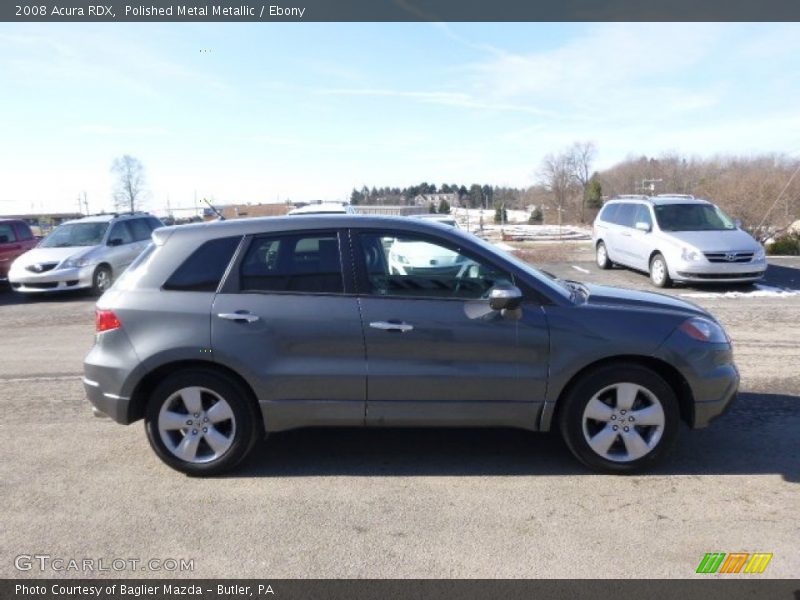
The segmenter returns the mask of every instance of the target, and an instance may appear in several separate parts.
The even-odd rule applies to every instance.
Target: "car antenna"
[[[213,205],[211,203],[209,200],[204,198],[203,200],[211,209],[218,217],[221,221],[225,220],[225,218],[221,212]]]

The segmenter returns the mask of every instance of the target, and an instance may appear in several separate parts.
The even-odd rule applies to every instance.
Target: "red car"
[[[12,263],[17,257],[31,249],[37,245],[38,241],[32,233],[28,224],[21,220],[0,218],[0,281],[7,281],[8,271]]]

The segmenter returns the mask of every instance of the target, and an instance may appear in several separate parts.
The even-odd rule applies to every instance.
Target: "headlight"
[[[78,258],[76,259],[70,258],[63,260],[59,267],[60,268],[79,268],[87,266],[93,263],[89,258]]]
[[[756,251],[753,256],[753,260],[759,261],[764,259],[765,257],[765,251],[763,247],[759,247]]]
[[[697,341],[713,343],[728,343],[731,341],[722,327],[713,321],[704,318],[696,317],[687,320],[680,325],[679,329],[688,336]]]
[[[694,249],[683,247],[681,257],[685,261],[696,261],[702,259],[702,254]]]

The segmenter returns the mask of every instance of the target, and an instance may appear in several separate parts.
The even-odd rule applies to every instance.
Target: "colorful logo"
[[[733,574],[742,572],[750,574],[763,573],[773,556],[773,553],[748,553],[740,552],[738,553],[706,553],[704,557],[697,568],[696,573],[709,574],[719,573],[722,574]]]

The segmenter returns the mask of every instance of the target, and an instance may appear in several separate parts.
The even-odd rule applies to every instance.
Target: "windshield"
[[[83,223],[72,223],[64,224],[58,227],[40,243],[40,247],[48,248],[88,246],[94,246],[100,244],[108,227],[108,222],[87,222]]]
[[[731,218],[714,205],[706,204],[667,204],[655,206],[655,213],[659,228],[663,231],[709,231],[730,230],[737,229]]]

